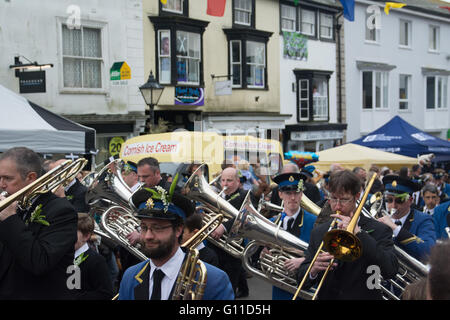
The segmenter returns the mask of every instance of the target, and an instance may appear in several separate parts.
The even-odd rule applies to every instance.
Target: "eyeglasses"
[[[346,205],[352,202],[353,200],[352,198],[348,199],[339,199],[331,197],[329,198],[330,204],[331,204],[335,205],[339,203],[344,206],[345,205]]]
[[[406,200],[406,198],[385,198],[385,202],[388,203],[392,203],[394,200],[396,204],[403,204]]]
[[[170,225],[163,226],[155,225],[151,226],[143,225],[140,226],[140,231],[144,233],[145,233],[149,230],[153,233],[160,233],[164,230],[168,228],[172,227],[171,223]]]

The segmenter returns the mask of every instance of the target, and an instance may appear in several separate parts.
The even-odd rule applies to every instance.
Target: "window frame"
[[[399,92],[398,99],[398,110],[404,112],[412,111],[412,105],[411,107],[412,100],[411,100],[412,80],[412,75],[408,74],[399,74],[399,79],[398,94]],[[401,78],[405,76],[406,82],[406,98],[401,98]],[[406,103],[406,108],[402,108],[400,107],[402,103]]]
[[[365,33],[364,40],[366,43],[373,44],[379,44],[380,42],[380,29],[375,28],[370,30],[367,26],[367,23],[365,23]],[[365,12],[365,20],[363,21],[367,21],[369,17],[373,15],[372,13]],[[368,39],[367,37],[369,32],[373,32],[375,39]]]
[[[411,20],[399,19],[399,47],[402,48],[411,49],[412,47],[412,41],[413,37],[412,36],[412,22]],[[406,30],[407,30],[407,34],[405,38],[407,42],[407,44],[402,44],[401,41],[402,37],[402,33]],[[402,28],[405,26],[406,24],[406,28]]]
[[[108,76],[109,74],[106,69],[105,66],[109,65],[108,56],[109,55],[107,43],[108,36],[107,23],[96,21],[90,21],[83,19],[80,20],[80,28],[85,28],[100,29],[100,44],[101,56],[100,58],[88,57],[89,58],[84,57],[79,59],[84,59],[101,61],[100,65],[101,73],[100,77],[101,87],[97,88],[81,87],[68,87],[64,86],[64,59],[65,55],[63,53],[63,25],[67,25],[67,17],[56,17],[58,41],[58,58],[59,70],[62,70],[58,74],[58,87],[59,93],[100,94],[107,94],[107,90],[109,87]],[[70,58],[72,56],[65,56]],[[74,57],[78,59],[78,56]]]
[[[301,123],[304,122],[328,122],[330,118],[330,103],[329,82],[333,71],[294,69],[293,71],[296,78],[296,87],[297,85],[296,97],[297,122]],[[315,80],[326,81],[326,115],[322,114],[316,116],[313,91],[313,83]],[[302,102],[306,103],[308,117],[302,117],[302,110],[306,109],[302,107]],[[307,83],[307,89],[302,89],[302,83]],[[306,97],[302,97],[302,90],[306,90]]]
[[[449,76],[445,75],[425,75],[425,111],[440,110],[448,110],[448,90]],[[429,107],[428,102],[428,78],[434,78],[434,103],[432,107]],[[439,106],[439,98],[442,104]],[[438,83],[441,82],[441,84]]]
[[[160,16],[148,16],[149,19],[153,25],[155,34],[155,79],[161,79],[159,41],[159,31],[170,31],[170,82],[166,81],[162,83],[167,86],[177,86],[204,87],[204,67],[203,40],[204,42],[203,36],[205,29],[210,22],[206,21],[192,19],[181,16],[169,16],[164,15]],[[200,55],[199,62],[199,82],[178,81],[177,62],[177,31],[183,32],[194,33],[199,35],[200,46],[199,51]]]
[[[268,90],[268,70],[267,61],[268,61],[267,54],[268,56],[267,44],[272,33],[273,32],[269,32],[244,28],[233,28],[229,29],[222,29],[226,35],[228,44],[228,71],[231,78],[233,76],[232,59],[231,55],[232,53],[232,42],[236,41],[240,41],[241,45],[241,56],[240,54],[241,64],[240,72],[241,78],[241,85],[232,85],[233,89]],[[263,86],[259,86],[249,85],[247,82],[247,77],[250,67],[246,60],[247,54],[247,46],[248,42],[254,42],[263,44],[264,48],[264,59]]]
[[[440,27],[441,26],[429,24],[428,41],[428,51],[432,53],[439,53],[440,51]],[[433,32],[433,37],[436,36],[436,39],[435,48],[430,47],[431,43],[431,35],[432,37],[431,31],[433,30],[438,32]]]
[[[251,9],[249,22],[248,24],[236,22],[236,4],[238,0],[233,0],[232,3],[232,26],[238,28],[255,28],[255,11],[256,7],[255,4],[255,0],[245,0],[251,2]]]
[[[164,9],[164,4],[162,4],[162,2],[158,0],[159,6],[159,15],[162,16],[170,16],[174,15],[181,16],[189,17],[189,0],[180,0],[182,3],[182,11],[180,12],[173,10]],[[178,1],[176,0],[166,0],[169,1]]]
[[[390,73],[388,70],[370,69],[361,70],[361,87],[362,107],[362,111],[373,111],[377,110],[384,111],[390,109],[389,102],[390,93],[389,90],[389,81]],[[372,88],[371,92],[372,98],[372,104],[370,108],[365,106],[364,91],[364,74],[369,72],[373,73],[371,79]],[[380,93],[381,94],[377,95],[377,75],[379,75],[380,85]],[[379,107],[377,107],[377,102],[380,102]],[[386,79],[387,83],[384,83]],[[385,97],[385,92],[387,92]],[[379,96],[379,99],[376,98]]]

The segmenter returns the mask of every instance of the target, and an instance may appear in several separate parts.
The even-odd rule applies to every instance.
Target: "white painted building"
[[[315,152],[335,146],[344,136],[345,125],[338,119],[337,82],[339,71],[337,67],[338,43],[337,21],[342,9],[335,1],[329,0],[301,1],[296,5],[294,1],[280,1],[280,30],[281,34],[279,46],[280,54],[280,113],[292,115],[286,122],[286,128],[283,132],[283,139],[285,151],[293,150]]]
[[[345,21],[345,65],[346,97],[347,141],[352,141],[378,128],[397,115],[418,128],[442,139],[447,139],[447,132],[450,126],[450,86],[449,82],[450,68],[450,13],[444,9],[440,10],[424,4],[420,7],[407,6],[400,9],[391,9],[388,16],[384,11],[384,3],[362,0],[357,0],[355,7],[355,22]],[[367,28],[367,22],[376,12],[380,12],[374,22],[379,23],[379,28],[371,29]]]
[[[53,112],[96,129],[97,133],[97,147],[100,153],[96,158],[100,160],[108,156],[109,142],[113,136],[120,136],[125,139],[139,133],[144,125],[144,110],[146,106],[138,87],[146,82],[144,71],[142,0],[64,0],[16,1],[6,0],[0,2],[0,62],[3,67],[0,70],[0,84],[19,93],[19,80],[14,70],[7,66],[37,61],[39,64],[52,63],[54,68],[45,69],[46,91],[38,93],[22,93],[25,98]],[[110,68],[117,62],[124,62],[129,66],[130,76],[122,75],[122,80],[111,80]],[[127,71],[126,65],[122,63],[123,71]]]

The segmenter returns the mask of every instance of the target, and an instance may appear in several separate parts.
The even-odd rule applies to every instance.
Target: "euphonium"
[[[424,264],[405,252],[396,245],[394,245],[394,253],[395,253],[399,263],[399,269],[394,279],[384,280],[380,282],[383,298],[387,300],[388,299],[400,300],[406,286],[428,276],[428,268]],[[362,213],[366,217],[375,219],[379,215],[387,215],[391,216],[395,213],[396,209],[392,207],[389,212],[383,209],[381,203],[373,202],[370,212],[363,206]],[[393,293],[390,287],[395,288],[399,295],[397,296]],[[374,214],[375,210],[372,210],[375,205],[377,208],[377,214]],[[377,201],[378,202],[380,197],[378,194]],[[391,285],[386,287],[385,283]]]
[[[202,227],[196,234],[180,246],[188,249],[188,253],[178,275],[172,296],[172,300],[201,300],[203,296],[206,284],[207,276],[207,271],[203,262],[199,260],[199,251],[195,248],[212,233],[221,223],[223,218],[222,214],[217,215]]]
[[[126,236],[135,230],[139,225],[139,220],[129,211],[125,208],[120,206],[111,206],[100,216],[100,228],[110,239],[124,248],[142,261],[146,260],[148,259],[140,249],[140,244],[131,245]],[[101,236],[102,236],[102,233],[96,233]]]
[[[59,187],[72,181],[83,168],[86,164],[87,160],[83,158],[80,158],[75,161],[68,160],[48,172],[37,179],[0,202],[0,211],[3,210],[14,202],[18,200],[18,207],[22,209],[28,208],[34,198],[40,194],[48,192],[54,192]]]

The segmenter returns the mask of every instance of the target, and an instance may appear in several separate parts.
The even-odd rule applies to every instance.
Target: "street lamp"
[[[139,89],[145,101],[145,103],[149,106],[150,110],[150,128],[154,127],[154,106],[157,105],[164,90],[164,86],[160,85],[155,79],[151,70],[149,77],[146,83],[139,87]]]

